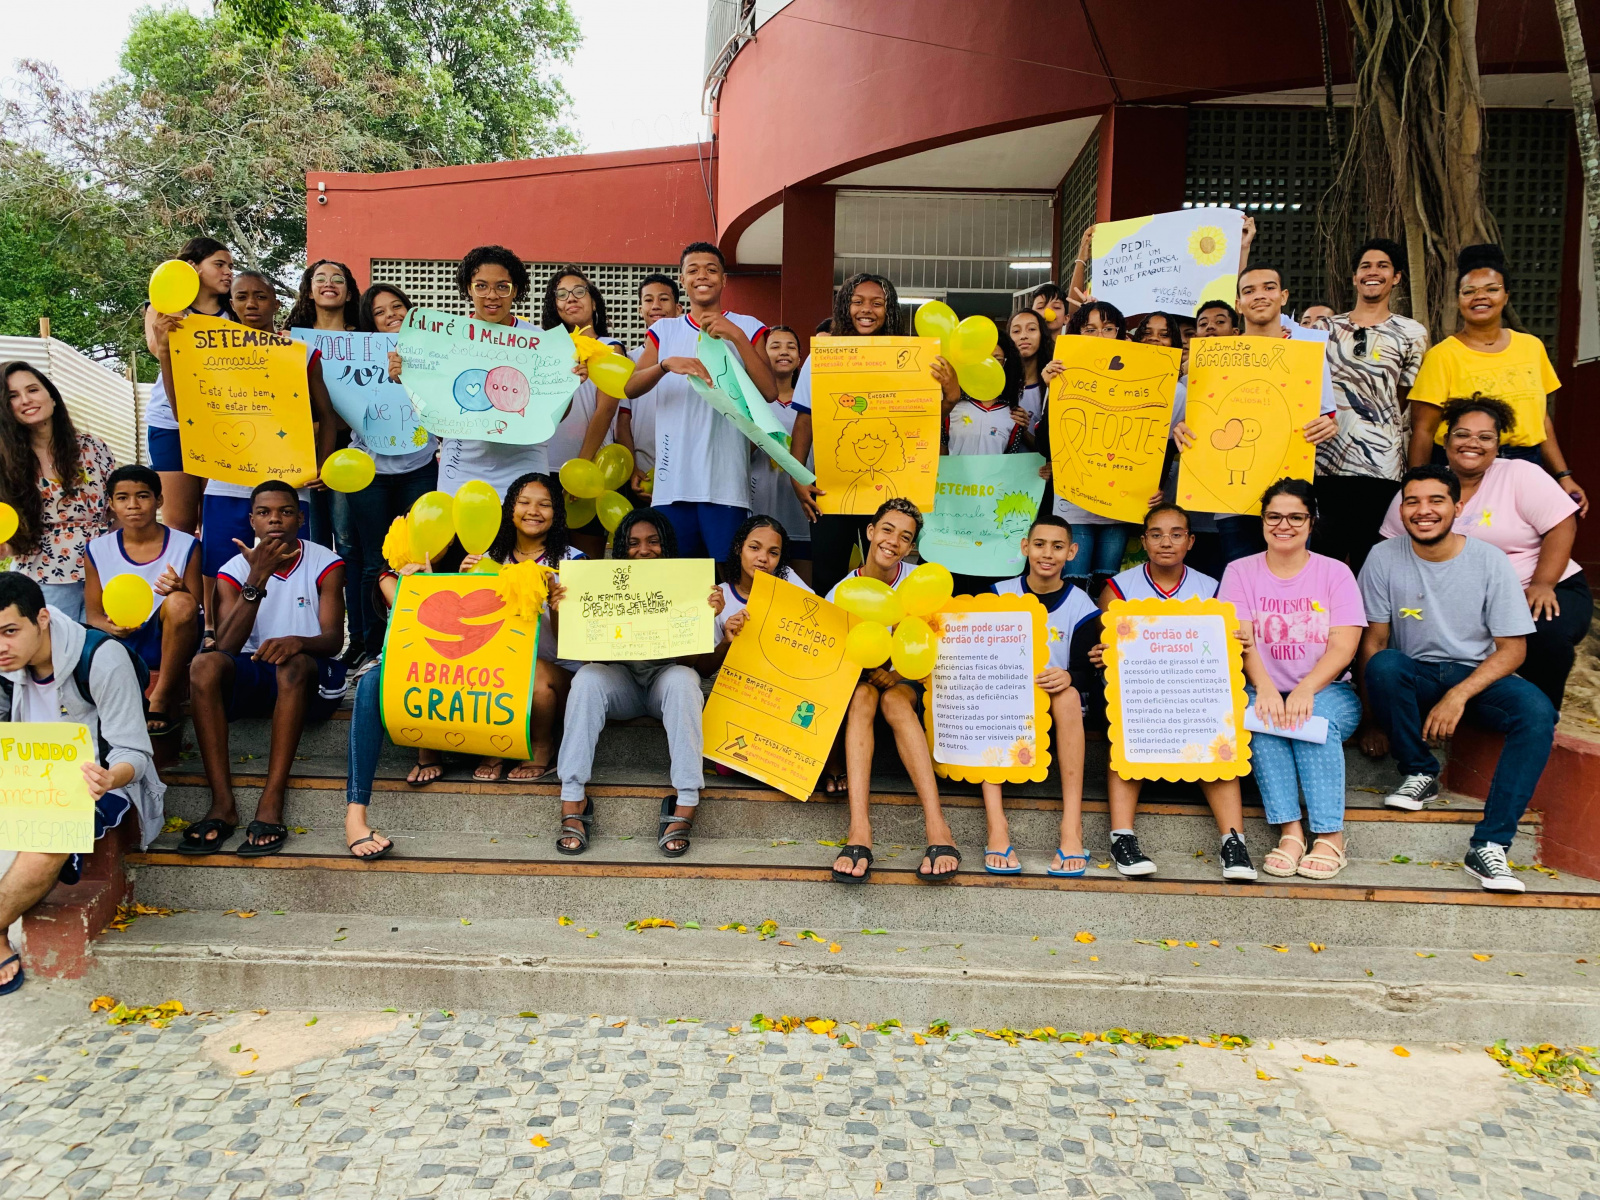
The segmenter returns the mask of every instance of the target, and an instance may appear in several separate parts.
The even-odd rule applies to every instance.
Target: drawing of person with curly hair
[[[904,471],[907,465],[902,437],[898,428],[889,417],[873,417],[849,420],[840,424],[835,453],[835,461],[839,471],[855,476],[844,494],[843,511],[849,513],[871,513],[885,500],[900,495],[893,477],[894,473]]]

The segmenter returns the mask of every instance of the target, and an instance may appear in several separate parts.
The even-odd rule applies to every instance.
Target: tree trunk
[[[1580,150],[1586,207],[1586,224],[1590,240],[1591,266],[1595,279],[1596,294],[1600,296],[1600,128],[1597,123],[1594,99],[1587,56],[1575,0],[1554,0],[1562,33],[1574,113],[1575,129]]]

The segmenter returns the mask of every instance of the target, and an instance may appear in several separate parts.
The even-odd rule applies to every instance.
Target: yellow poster
[[[7,723],[0,723],[0,851],[65,854],[92,852],[94,840],[94,803],[81,770],[81,763],[94,760],[94,750],[85,725],[68,723]]]
[[[1240,645],[1231,632],[1238,625],[1234,605],[1221,600],[1112,600],[1104,618],[1111,769],[1125,779],[1204,780],[1232,779],[1249,773],[1250,735],[1243,724],[1247,700]]]
[[[228,483],[252,485],[274,478],[297,486],[315,478],[318,472],[307,376],[307,346],[282,335],[261,332],[221,318],[190,314],[170,337],[173,378],[170,382],[187,473]]]
[[[1057,338],[1054,356],[1064,367],[1050,384],[1048,412],[1053,481],[1056,495],[1093,513],[1127,522],[1141,522],[1159,488],[1181,355],[1176,349],[1077,335]]]
[[[538,626],[521,618],[495,588],[493,578],[479,575],[437,575],[420,573],[403,576],[389,622],[382,661],[381,693],[383,723],[394,744],[526,760],[531,754],[529,729]]]
[[[816,337],[811,344],[811,391],[814,458],[823,514],[872,514],[886,498],[904,496],[925,512],[933,507],[941,440],[941,390],[929,366],[940,353],[939,339],[912,337]]]
[[[715,642],[714,614],[707,600],[714,585],[714,563],[707,559],[607,560],[568,560],[560,566],[560,580],[567,593],[559,609],[558,642],[560,658],[582,661],[656,660],[711,652]]]
[[[1034,682],[1049,660],[1045,609],[1033,596],[991,596],[959,596],[929,619],[938,641],[938,653],[929,683],[924,723],[937,775],[972,782],[1016,783],[1045,780],[1049,766],[1051,717],[1048,694]]]
[[[1325,346],[1321,342],[1251,337],[1195,338],[1191,343],[1185,420],[1196,440],[1181,456],[1177,503],[1192,511],[1258,515],[1261,495],[1267,486],[1283,477],[1312,479],[1316,450],[1304,437],[1301,428],[1318,416],[1321,404]]]
[[[800,588],[761,572],[756,575],[744,630],[733,640],[702,714],[705,756],[804,801],[813,793],[862,671],[843,654],[851,618],[841,609]]]

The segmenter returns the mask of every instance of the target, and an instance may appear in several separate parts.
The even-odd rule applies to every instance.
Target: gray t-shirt
[[[1517,574],[1504,552],[1486,542],[1467,537],[1458,555],[1438,564],[1418,557],[1408,536],[1402,535],[1379,544],[1369,555],[1359,578],[1368,622],[1390,624],[1390,646],[1413,659],[1429,662],[1449,661],[1476,666],[1495,651],[1494,637],[1527,636],[1535,627]]]

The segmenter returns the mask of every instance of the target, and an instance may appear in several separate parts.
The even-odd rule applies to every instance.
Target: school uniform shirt
[[[1036,432],[1043,415],[1047,393],[1044,382],[1024,386],[1018,402],[1028,414],[1029,419],[1027,428],[1030,434]]]
[[[563,464],[579,455],[591,420],[596,410],[599,393],[595,383],[585,379],[574,392],[569,408],[549,440],[545,443],[547,456],[547,471],[557,474]],[[620,353],[624,348],[622,343],[608,338],[601,338]],[[601,444],[610,444],[614,439],[613,428],[608,428]]]
[[[371,451],[359,432],[351,430],[349,448],[361,450],[373,459],[376,475],[401,475],[426,467],[437,457],[440,438],[428,433],[425,445],[419,449],[401,454],[386,454]]]
[[[713,503],[747,510],[751,507],[750,466],[752,445],[740,430],[696,394],[685,376],[666,374],[656,384],[656,464],[652,503],[658,507],[679,502]],[[656,321],[645,334],[657,350],[658,362],[675,357],[697,357],[700,327],[688,312]],[[724,312],[723,316],[739,327],[753,344],[759,344],[767,325],[753,316]]]
[[[741,595],[734,584],[725,582],[718,585],[724,600],[723,611],[715,616],[715,644],[720,644],[724,639],[724,632],[726,624],[734,615],[745,610],[748,603],[748,597]],[[784,568],[784,573],[777,577],[813,595],[815,591],[790,568]]]
[[[561,666],[573,674],[582,666],[581,662],[559,659],[557,653],[558,637],[551,620],[549,605],[547,601],[539,616],[536,655],[539,659]],[[584,559],[586,555],[574,547],[568,546],[561,561]],[[552,562],[546,552],[536,560],[540,566],[558,567],[559,563]]]
[[[995,595],[1016,596],[1034,596],[1046,609],[1046,633],[1051,667],[1068,671],[1074,635],[1084,623],[1099,616],[1099,609],[1083,590],[1071,584],[1051,593],[1037,593],[1028,588],[1025,575],[992,583],[991,590]]]
[[[1127,569],[1113,577],[1106,584],[1115,598],[1125,600],[1211,599],[1215,597],[1219,586],[1218,580],[1184,566],[1183,574],[1176,586],[1170,591],[1164,591],[1151,576],[1148,563]]]
[[[100,536],[89,542],[86,552],[96,569],[102,588],[113,579],[122,575],[135,575],[153,586],[169,565],[181,580],[191,557],[197,550],[198,540],[188,533],[162,526],[163,540],[160,550],[150,562],[140,564],[129,557],[125,548],[123,531],[119,529]],[[155,592],[152,617],[159,612],[166,596]]]
[[[204,489],[204,496],[220,496],[249,499],[255,484],[242,484],[208,479]],[[311,363],[320,361],[321,355],[320,350],[308,344],[304,344],[308,374]],[[296,494],[301,504],[308,504],[310,497],[309,488],[298,488]]]
[[[240,653],[250,656],[264,641],[279,637],[315,637],[321,634],[319,585],[331,570],[343,565],[343,559],[332,550],[305,539],[300,539],[300,555],[282,571],[274,573],[265,586],[266,596],[258,603],[254,625]],[[241,591],[250,573],[250,564],[241,553],[222,565],[217,577],[220,585],[224,580]]]
[[[1013,420],[1011,407],[1003,401],[984,403],[964,397],[955,404],[945,418],[946,455],[987,455],[1007,453],[1022,448],[1021,427]]]
[[[463,483],[473,480],[488,482],[502,496],[513,480],[526,473],[541,473],[549,470],[547,450],[548,442],[531,445],[496,443],[474,439],[440,438],[438,489],[453,495]],[[517,316],[512,323],[513,328],[536,328],[531,323]]]
[[[895,578],[889,585],[892,590],[897,589],[914,568],[903,561],[897,567]],[[833,604],[838,587],[845,581],[841,579],[839,584],[835,584],[823,598]],[[864,569],[859,567],[846,574],[845,579],[861,576]]]
[[[653,389],[633,399],[625,397],[619,400],[619,409],[629,409],[631,416],[631,431],[634,444],[635,469],[642,473],[647,473],[654,469],[656,441],[656,394],[658,389]],[[636,364],[646,347],[642,345],[629,353],[628,357]]]
[[[791,541],[810,541],[811,525],[793,488],[790,476],[767,455],[759,452],[751,455],[752,513],[772,516],[783,525]],[[778,400],[768,402],[769,409],[785,431],[791,436],[798,413],[791,398],[788,403]]]

